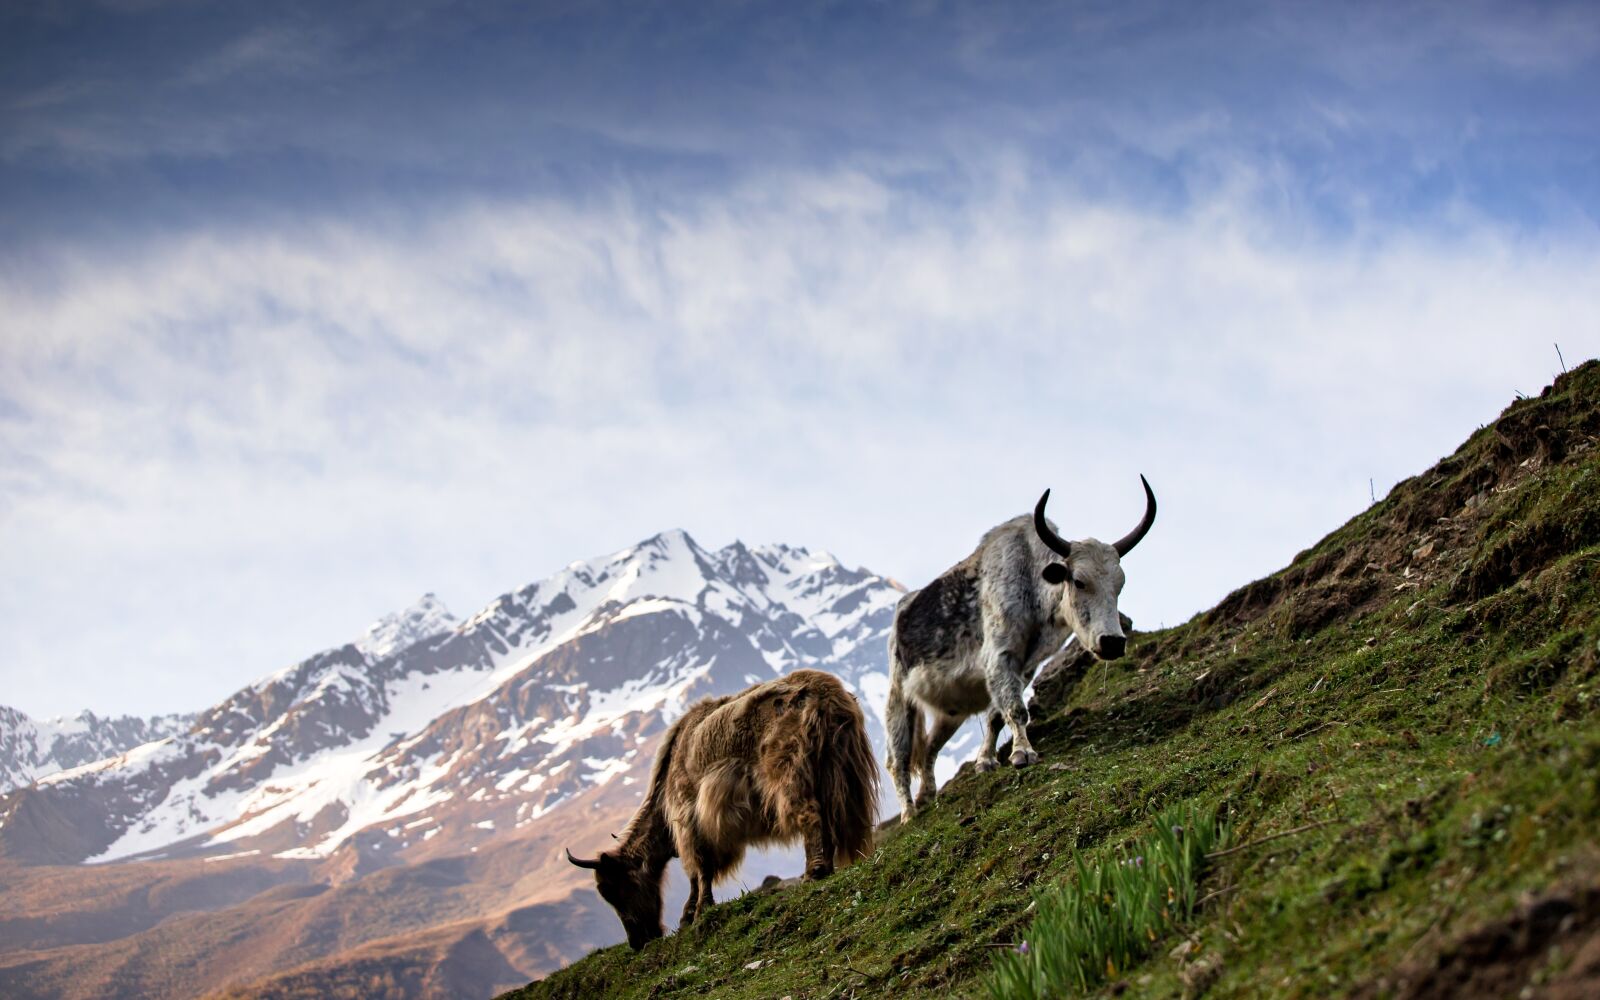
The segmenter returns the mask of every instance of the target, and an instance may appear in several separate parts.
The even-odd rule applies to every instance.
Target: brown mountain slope
[[[337,955],[216,993],[216,1000],[317,1000],[321,998],[362,998],[366,1000],[400,1000],[407,997],[450,998],[491,995],[525,981],[524,967],[557,968],[564,955],[598,946],[616,936],[614,914],[591,893],[579,891],[569,899],[519,908],[492,920],[466,922],[376,941]],[[515,966],[507,956],[520,959]]]
[[[444,855],[339,881],[331,876],[339,857],[319,865],[250,859],[210,862],[193,860],[101,866],[0,867],[0,884],[6,887],[7,914],[0,922],[9,952],[0,959],[0,997],[192,997],[306,966],[298,981],[305,982],[340,964],[328,958],[348,952],[353,971],[382,966],[431,971],[453,984],[450,992],[397,995],[487,996],[488,988],[468,990],[449,959],[463,948],[494,950],[514,982],[557,968],[566,956],[615,938],[620,930],[591,913],[586,901],[568,903],[566,896],[583,881],[560,854],[564,844],[591,842],[620,827],[633,808],[629,787],[603,786],[522,836],[498,840],[472,853]],[[399,981],[416,985],[423,980],[408,974]]]

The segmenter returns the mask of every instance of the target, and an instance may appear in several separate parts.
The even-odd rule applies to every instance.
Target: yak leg
[[[826,831],[819,815],[808,818],[804,821],[804,841],[807,863],[803,879],[807,881],[819,880],[831,875],[834,869],[834,861],[831,840]]]
[[[710,850],[698,849],[683,858],[685,872],[690,882],[689,896],[679,926],[686,927],[694,923],[698,916],[713,904],[712,883],[719,870],[718,860]]]
[[[798,832],[803,839],[807,865],[803,878],[808,881],[819,880],[832,874],[834,861],[829,832],[825,828],[824,818],[826,805],[821,800],[811,782],[802,780],[800,774],[793,774],[786,787],[779,790],[785,801],[787,817],[785,825],[789,831]]]
[[[815,800],[815,833],[808,830],[805,836],[805,843],[807,858],[807,869],[805,875],[806,880],[819,880],[832,874],[835,866],[837,848],[834,832],[826,818],[830,815],[827,805],[819,795]]]
[[[714,903],[712,887],[713,875],[708,871],[701,874],[698,895],[696,917],[710,908]]]
[[[712,895],[712,874],[708,871],[697,871],[689,876],[690,887],[689,894],[679,925],[680,929],[690,926],[714,903]]]
[[[997,747],[1000,730],[1005,720],[1000,712],[992,708],[985,714],[984,721],[985,734],[975,765],[975,770],[981,773],[992,771],[998,768]]]
[[[1032,747],[1027,734],[1029,715],[1023,699],[1024,682],[1020,674],[1018,657],[1010,651],[1002,650],[989,655],[986,664],[986,679],[993,706],[997,707],[1013,735],[1013,751],[1010,758],[1013,766],[1020,767],[1037,763],[1039,756]]]
[[[714,883],[737,868],[742,858],[743,847],[711,844],[707,846],[707,850],[699,869],[699,883],[697,915],[703,915],[715,902],[713,895]]]
[[[689,885],[689,893],[680,920],[680,928],[687,927],[693,924],[697,917],[702,903],[700,887],[702,871],[701,858],[692,858],[686,855],[683,859],[683,866]]]
[[[693,922],[697,913],[699,897],[699,881],[696,874],[688,874],[689,888],[688,896],[680,920],[680,927],[686,927]]]
[[[822,850],[823,856],[827,863],[828,870],[831,874],[837,859],[838,847],[834,831],[828,823],[824,822],[822,826]]]
[[[688,926],[694,923],[714,902],[712,891],[713,875],[708,871],[700,871],[692,878],[689,901],[686,905],[683,917],[679,926]]]
[[[937,797],[937,780],[935,774],[935,765],[938,755],[944,746],[959,728],[965,719],[961,717],[938,712],[931,730],[925,742],[916,765],[920,775],[920,785],[915,804],[919,809],[927,805]]]
[[[915,702],[904,697],[897,683],[891,687],[886,706],[885,721],[888,738],[888,767],[901,808],[901,820],[906,823],[916,813],[910,790],[911,767],[918,747],[923,742],[921,710]]]

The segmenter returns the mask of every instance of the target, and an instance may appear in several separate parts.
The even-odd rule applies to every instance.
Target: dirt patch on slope
[[[1446,944],[1431,958],[1410,963],[1355,992],[1360,999],[1430,1000],[1450,998],[1527,998],[1531,1000],[1578,1000],[1600,996],[1600,884],[1583,888],[1554,892],[1525,903],[1515,914],[1474,930]]]

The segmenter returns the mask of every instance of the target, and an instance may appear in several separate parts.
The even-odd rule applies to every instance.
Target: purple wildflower
[[[1023,940],[1016,945],[1015,950],[1018,954],[1025,956],[1030,954],[1030,946],[1026,940]]]

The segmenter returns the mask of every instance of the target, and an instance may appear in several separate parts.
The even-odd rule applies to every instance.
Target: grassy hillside
[[[964,767],[932,810],[885,836],[875,856],[823,883],[747,896],[717,907],[695,927],[635,952],[613,946],[513,995],[520,997],[845,997],[902,993],[983,996],[995,953],[1029,937],[1034,892],[1074,879],[1075,859],[1115,861],[1118,849],[1150,834],[1156,814],[1175,807],[1221,814],[1238,849],[1205,864],[1194,918],[1099,990],[1123,996],[1495,995],[1586,996],[1600,984],[1600,682],[1600,363],[1588,362],[1536,398],[1519,400],[1450,456],[1296,558],[1286,570],[1245,587],[1187,625],[1134,637],[1129,657],[1108,666],[1075,663],[1037,686],[1033,735],[1044,764],[981,776]]]

